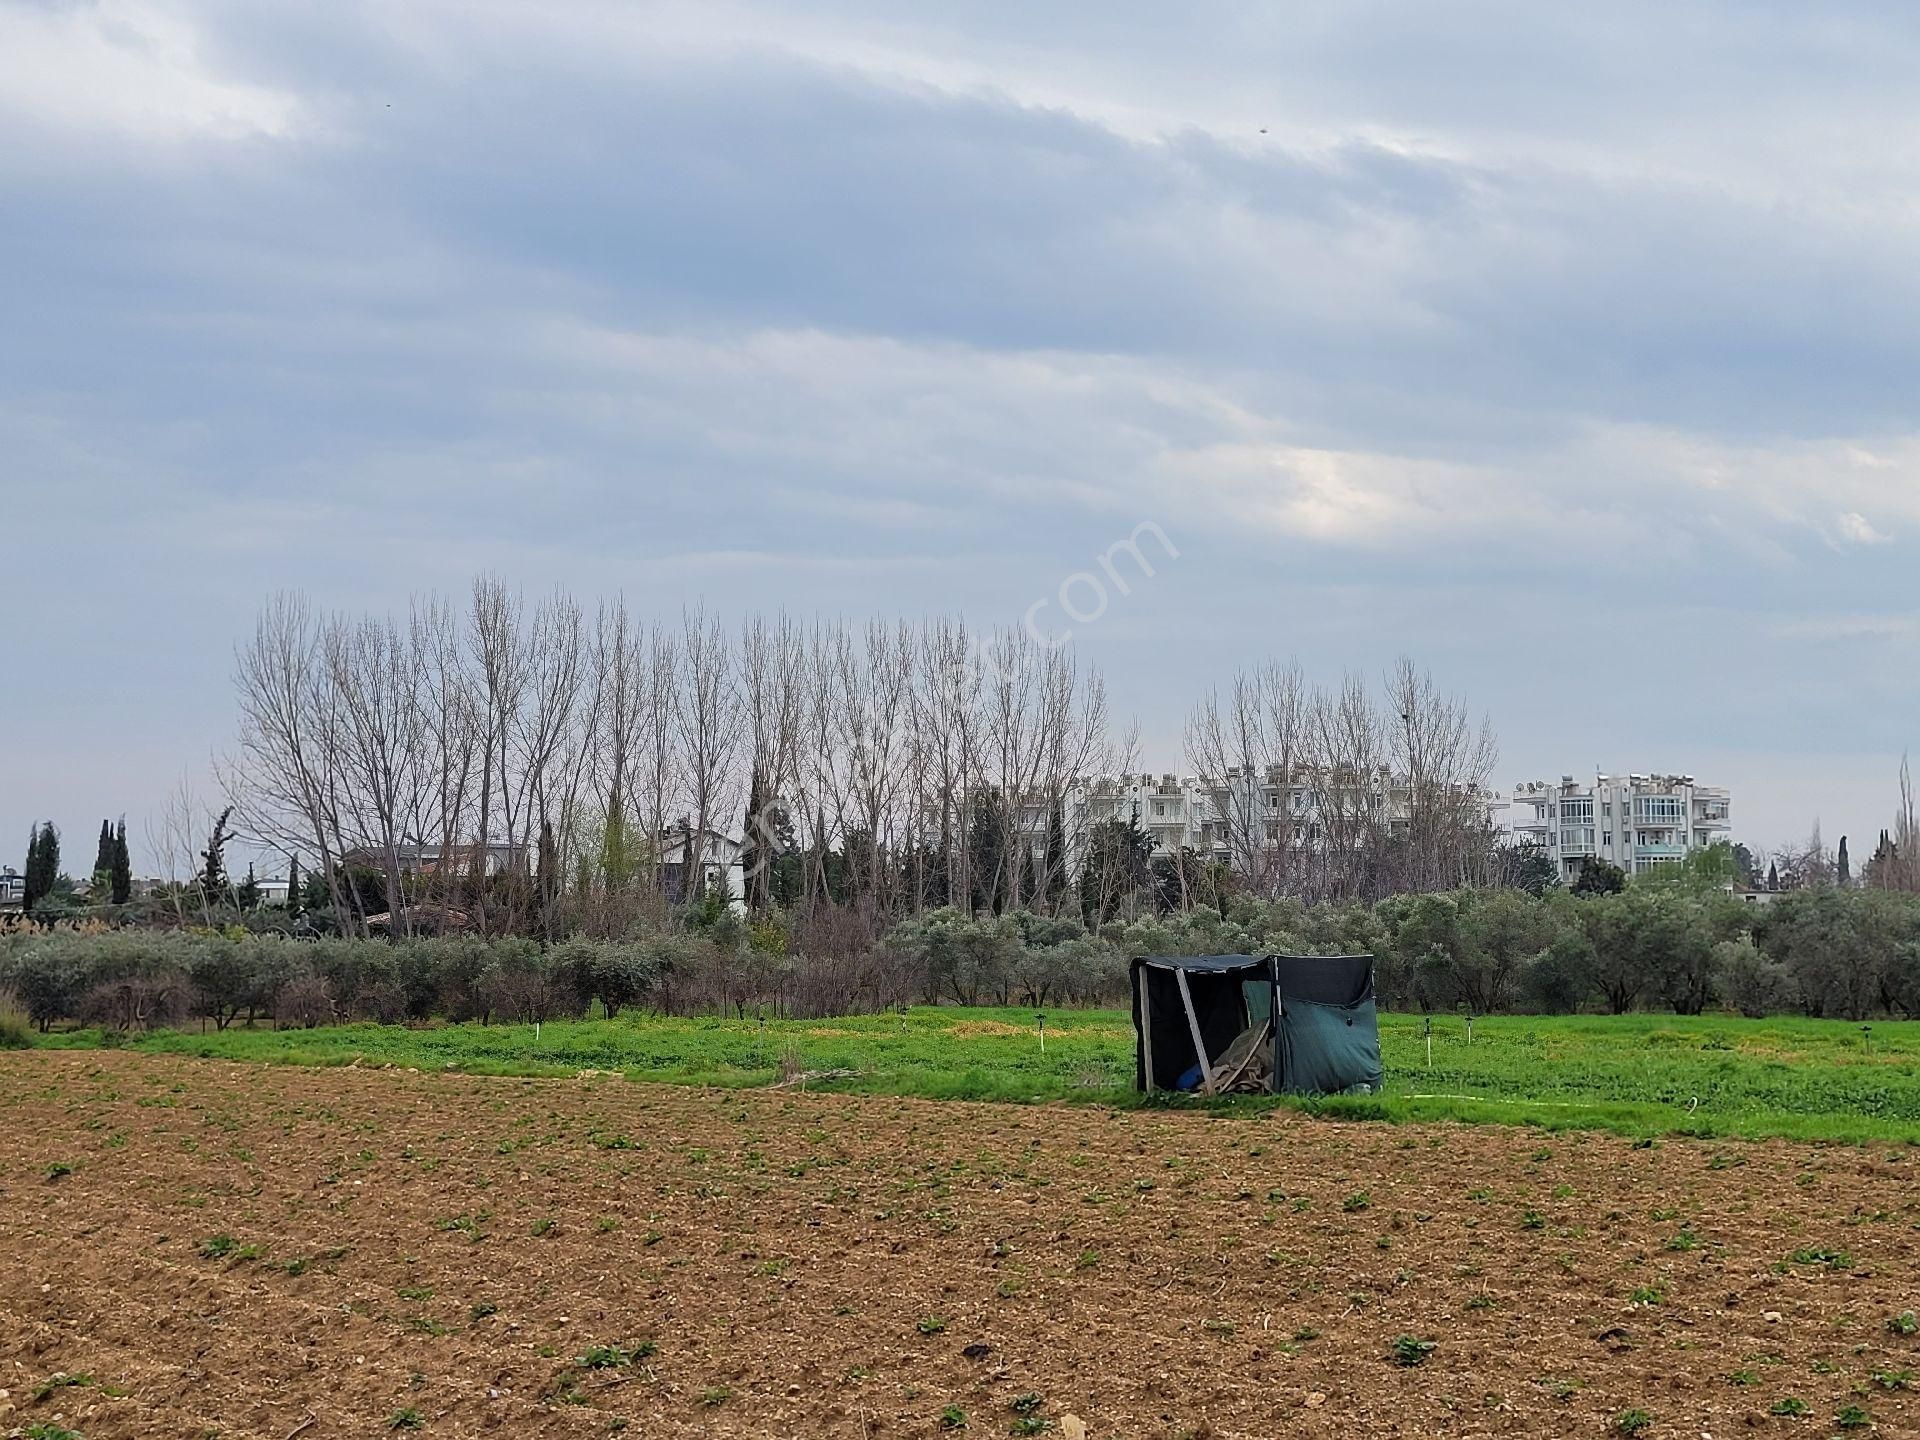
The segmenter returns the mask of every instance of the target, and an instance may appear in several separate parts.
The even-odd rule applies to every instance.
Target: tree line
[[[1209,847],[1155,856],[1132,815],[1078,828],[1070,856],[1064,810],[1078,782],[1132,769],[1136,742],[1113,724],[1100,674],[1021,627],[980,633],[957,618],[865,622],[751,616],[733,629],[697,608],[668,624],[637,619],[618,598],[588,610],[564,592],[530,604],[484,576],[461,601],[427,596],[402,619],[320,613],[298,594],[273,598],[236,658],[239,741],[222,774],[235,831],[306,868],[300,903],[344,935],[367,934],[375,914],[404,936],[444,928],[450,912],[475,934],[614,937],[702,896],[710,832],[737,839],[750,912],[854,908],[875,927],[940,908],[1105,919],[1142,910],[1218,903],[1232,894],[1348,900],[1497,880],[1506,861],[1489,827],[1482,792],[1495,757],[1491,730],[1407,661],[1375,691],[1357,678],[1323,690],[1286,665],[1261,666],[1194,708],[1188,759],[1205,773],[1307,777],[1318,799],[1310,825],[1275,827],[1255,814],[1257,784],[1214,797],[1225,865]],[[185,807],[164,826],[157,846],[174,877],[189,878],[201,833]]]
[[[825,1016],[924,1002],[1042,1006],[1126,1004],[1130,958],[1141,954],[1374,953],[1381,1003],[1396,1010],[1566,1013],[1657,1009],[1862,1018],[1920,1016],[1920,894],[1832,885],[1782,892],[1764,907],[1746,902],[1716,881],[1723,854],[1609,891],[1466,889],[1393,896],[1374,903],[1237,896],[1220,905],[1118,918],[1097,925],[1023,909],[994,914],[939,907],[899,919],[875,935],[847,930],[845,909],[746,916],[710,895],[668,925],[638,924],[617,938],[578,936],[547,944],[529,937],[303,938],[226,929],[21,928],[0,934],[0,986],[43,1028],[72,1021],[124,1031],[201,1024],[539,1020],[640,1008],[662,1013]]]

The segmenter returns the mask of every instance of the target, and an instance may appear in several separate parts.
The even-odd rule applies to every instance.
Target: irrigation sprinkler
[[[1042,1013],[1036,1015],[1038,1029],[1040,1054],[1044,1056],[1045,1050],[1045,1017]]]
[[[1862,1024],[1861,1029],[1866,1056],[1871,1056],[1871,1024]]]
[[[1473,1042],[1473,1028],[1475,1016],[1470,1013],[1465,1016],[1465,1022],[1466,1044],[1470,1047]]]
[[[1426,1016],[1424,1026],[1427,1054],[1427,1064],[1430,1071],[1433,1063],[1433,1047],[1432,1024],[1431,1016]]]

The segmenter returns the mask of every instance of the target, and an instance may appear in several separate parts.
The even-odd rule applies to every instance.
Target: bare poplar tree
[[[1386,733],[1390,768],[1406,785],[1405,842],[1401,849],[1403,869],[1398,888],[1418,892],[1484,882],[1491,849],[1487,825],[1486,788],[1499,755],[1490,722],[1474,717],[1465,703],[1442,692],[1430,675],[1403,657],[1386,680]]]
[[[978,772],[976,745],[980,731],[981,675],[964,621],[943,617],[929,622],[920,632],[913,701],[916,730],[924,757],[924,769],[931,792],[929,807],[936,817],[937,849],[943,860],[946,901],[964,910],[969,908],[972,885],[968,845],[971,785]]]
[[[764,913],[772,905],[771,870],[780,839],[776,822],[785,795],[796,777],[796,754],[801,726],[803,649],[799,631],[783,613],[771,626],[761,615],[750,616],[741,629],[740,686],[748,770],[747,795],[742,827],[743,873],[747,893],[743,898],[754,914]]]
[[[687,849],[683,856],[687,881],[686,898],[693,899],[704,893],[706,855],[717,817],[730,814],[735,802],[733,766],[743,726],[731,648],[721,623],[698,608],[683,614],[680,651],[682,667],[675,698],[674,717],[680,760],[685,777],[689,804]]]
[[[1392,788],[1381,762],[1379,721],[1363,680],[1349,674],[1336,692],[1317,691],[1308,702],[1303,742],[1308,783],[1295,816],[1293,841],[1304,860],[1305,882],[1297,891],[1306,899],[1349,899],[1365,893],[1367,869],[1389,829]]]
[[[476,692],[466,665],[458,619],[449,602],[434,596],[416,603],[410,616],[411,646],[419,678],[419,730],[430,750],[430,761],[421,767],[433,786],[433,824],[420,826],[415,838],[435,840],[439,856],[452,858],[473,820],[481,723]],[[458,877],[443,869],[433,873],[434,898],[444,908],[454,904]]]
[[[905,728],[911,717],[908,702],[913,671],[913,642],[906,624],[868,623],[861,647],[850,643],[836,648],[835,688],[845,746],[848,793],[857,826],[864,839],[863,874],[858,882],[875,908],[885,910],[893,899],[889,876],[891,828],[898,791],[904,779],[902,759],[907,747]]]
[[[623,933],[643,849],[642,815],[635,801],[636,777],[644,747],[645,684],[647,663],[644,636],[632,621],[622,596],[599,606],[589,648],[587,698],[579,721],[580,743],[584,748],[577,811],[563,833],[579,902],[590,912],[589,929],[610,937]]]
[[[680,656],[672,634],[656,624],[650,627],[646,644],[647,664],[640,692],[640,713],[642,802],[648,825],[648,864],[653,867],[653,887],[657,894],[664,877],[659,862],[668,820],[680,793],[680,766],[675,741],[675,708],[679,690]]]
[[[1214,689],[1191,712],[1187,728],[1188,759],[1210,792],[1213,811],[1239,880],[1254,893],[1270,896],[1288,892],[1292,882],[1295,799],[1312,795],[1311,777],[1302,772],[1310,699],[1298,664],[1270,661],[1235,676],[1230,693],[1224,698]]]
[[[1068,793],[1085,777],[1105,769],[1112,761],[1104,680],[1096,669],[1082,673],[1070,652],[1055,649],[1044,656],[1039,691],[1039,763],[1031,787],[1039,802],[1038,824],[1042,833],[1040,852],[1048,863],[1035,869],[1042,891],[1034,900],[1048,912],[1058,912],[1067,887],[1064,825]],[[1055,858],[1049,853],[1058,824],[1063,854]],[[1062,873],[1053,873],[1053,863],[1063,866]]]
[[[1920,891],[1920,810],[1916,806],[1915,789],[1909,759],[1903,754],[1899,775],[1900,802],[1890,840],[1891,853],[1883,859],[1876,857],[1876,883],[1888,888],[1909,892]]]
[[[1045,675],[1039,646],[1024,628],[996,631],[986,652],[983,729],[980,759],[998,800],[998,874],[980,877],[989,909],[1019,908],[1031,854],[1031,836],[1037,819],[1043,824],[1033,786],[1044,755],[1042,683]]]
[[[332,688],[322,649],[320,627],[304,597],[284,592],[267,601],[251,638],[236,653],[235,683],[240,712],[238,751],[224,768],[223,781],[243,834],[278,849],[306,849],[318,857],[334,910],[345,926],[363,928],[363,918],[349,901],[339,863],[349,844],[344,830],[339,701]]]
[[[355,846],[378,857],[395,933],[412,933],[414,917],[403,876],[402,848],[416,844],[429,818],[423,810],[431,791],[432,764],[426,750],[425,711],[416,689],[421,681],[409,634],[371,617],[356,621],[329,619],[320,630],[320,646],[325,684],[336,702],[330,709],[337,722],[329,738],[338,775],[344,827]]]

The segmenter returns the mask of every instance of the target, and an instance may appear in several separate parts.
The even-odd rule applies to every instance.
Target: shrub
[[[625,941],[596,941],[576,937],[552,951],[552,963],[561,980],[572,987],[584,1001],[599,1001],[607,1018],[615,1018],[620,1010],[640,1002],[652,987],[658,965],[652,951],[644,943]]]
[[[33,1044],[31,1020],[12,991],[0,989],[0,1050],[13,1050],[29,1048]]]
[[[44,1034],[54,1021],[75,1014],[84,975],[80,947],[67,942],[71,937],[47,936],[27,945],[14,961],[9,980],[19,1002],[24,1004],[31,1022]]]
[[[331,1021],[336,1015],[331,991],[322,977],[309,971],[297,975],[278,988],[274,1006],[274,1018],[276,1025],[282,1028],[313,1028]]]
[[[1717,944],[1712,952],[1717,988],[1727,1004],[1749,1018],[1760,1018],[1786,1010],[1796,1002],[1797,990],[1792,974],[1787,968],[1764,955],[1747,936]]]
[[[131,975],[98,983],[89,990],[79,1006],[79,1018],[107,1030],[124,1034],[178,1026],[190,1011],[193,995],[185,979],[176,973],[162,972],[152,975]]]
[[[493,957],[481,980],[481,989],[487,997],[489,1008],[507,1019],[525,1023],[540,1023],[551,1019],[578,1016],[586,1006],[572,972],[557,963],[553,954],[539,950],[532,942],[504,941],[496,945]]]

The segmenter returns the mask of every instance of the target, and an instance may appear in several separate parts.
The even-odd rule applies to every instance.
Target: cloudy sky
[[[1197,691],[1242,663],[1277,653],[1330,677],[1412,655],[1491,715],[1502,738],[1501,782],[1605,769],[1683,769],[1734,787],[1737,834],[1757,846],[1850,831],[1858,854],[1885,820],[1920,696],[1920,362],[1920,21],[1906,5],[1411,3],[1263,4],[517,1],[0,0],[0,587],[9,653],[0,687],[0,838],[50,816],[83,848],[102,814],[143,818],[232,734],[231,652],[268,590],[297,585],[325,604],[386,610],[490,568],[533,593],[560,583],[674,616],[682,604],[854,614],[959,610],[983,624],[1011,621],[1143,521],[1159,525],[1180,553],[1072,637],[1141,727],[1150,768],[1179,768],[1182,716]]]

